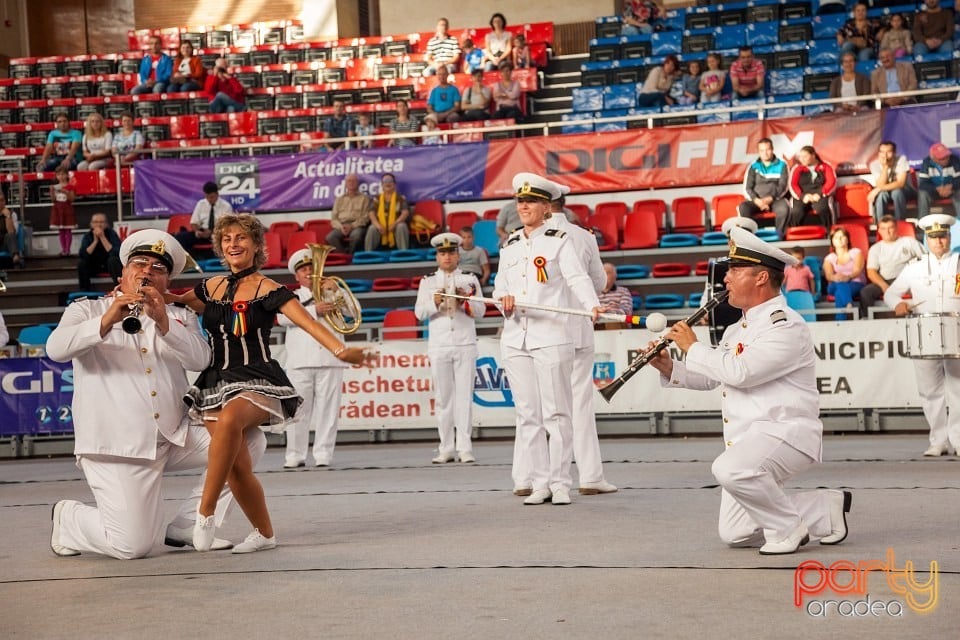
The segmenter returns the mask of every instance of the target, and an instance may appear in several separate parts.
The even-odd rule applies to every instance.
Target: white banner
[[[888,319],[838,322],[818,322],[810,324],[818,360],[817,375],[821,410],[869,408],[919,408],[919,400],[912,361],[906,358],[905,321]],[[434,402],[426,341],[393,340],[375,345],[379,352],[378,367],[371,369],[356,367],[345,370],[340,421],[340,429],[427,428],[435,425]],[[720,411],[719,390],[704,392],[661,388],[656,370],[648,367],[635,374],[608,404],[598,392],[593,399],[597,415]],[[480,338],[473,399],[475,426],[511,426],[515,423],[512,395],[500,358],[499,339]],[[645,330],[601,331],[596,333],[594,377],[598,385],[621,374],[638,351],[658,337]],[[707,329],[699,326],[696,330],[701,340],[708,341]],[[282,361],[282,346],[273,350]],[[673,350],[674,357],[679,357],[679,351]]]

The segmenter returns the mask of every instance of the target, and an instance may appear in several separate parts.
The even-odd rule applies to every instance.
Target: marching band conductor
[[[809,329],[801,316],[789,308],[780,292],[785,267],[798,261],[792,256],[768,244],[742,228],[734,227],[730,232],[729,263],[725,280],[731,305],[743,311],[740,321],[727,327],[716,349],[699,342],[690,327],[682,321],[673,325],[667,335],[686,356],[684,361],[672,361],[666,349],[650,362],[661,374],[662,386],[706,390],[721,386],[725,450],[714,462],[711,470],[722,488],[718,535],[731,547],[760,546],[761,555],[792,554],[814,537],[827,546],[840,543],[848,535],[845,515],[851,504],[851,493],[824,489],[785,495],[782,484],[821,460],[822,438],[813,343]]]
[[[83,471],[97,504],[93,507],[74,500],[61,500],[54,505],[50,546],[57,556],[71,556],[91,552],[126,560],[146,556],[160,536],[163,513],[161,489],[163,472],[206,467],[210,437],[203,426],[190,424],[182,398],[188,386],[186,370],[199,371],[208,365],[211,353],[192,310],[166,305],[163,297],[171,280],[183,271],[187,255],[174,237],[161,230],[147,229],[130,234],[120,247],[120,262],[124,265],[119,286],[111,295],[95,300],[79,300],[69,305],[47,343],[47,354],[57,362],[73,361],[75,386],[73,401],[76,464]],[[202,480],[166,530],[165,544],[178,547],[192,545],[193,528],[202,487]],[[266,437],[258,430],[246,440],[254,465],[265,451]],[[219,525],[231,500],[220,500],[215,516]],[[232,546],[228,541],[215,539],[213,549],[227,549]],[[222,497],[232,497],[225,488]],[[124,322],[134,315],[136,322]]]
[[[536,505],[551,499],[554,505],[570,504],[573,429],[571,381],[574,353],[570,315],[521,307],[514,303],[526,302],[560,308],[569,301],[567,286],[583,309],[592,311],[595,322],[600,309],[597,295],[565,231],[546,227],[545,220],[551,201],[560,197],[559,185],[534,174],[517,174],[512,182],[522,227],[510,234],[501,252],[493,297],[498,300],[505,318],[501,341],[502,357],[514,397],[516,413],[516,448],[527,452],[527,464],[513,470],[516,495],[526,495],[523,483],[529,481],[532,486],[523,504]]]

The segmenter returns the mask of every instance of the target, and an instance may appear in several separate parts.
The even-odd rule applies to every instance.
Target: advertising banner
[[[71,363],[59,363],[46,358],[12,358],[0,360],[0,436],[35,434],[73,433],[72,411],[73,372]]]
[[[952,102],[933,105],[918,105],[885,110],[885,117],[883,125],[883,139],[894,141],[897,145],[898,154],[905,155],[915,169],[929,153],[930,145],[940,141],[955,153],[960,153],[960,103]]]

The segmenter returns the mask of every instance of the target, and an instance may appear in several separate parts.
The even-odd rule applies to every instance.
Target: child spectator
[[[811,293],[815,293],[815,284],[814,275],[808,265],[804,264],[805,250],[799,246],[795,246],[789,252],[798,260],[797,264],[786,267],[784,271],[784,291],[806,291]]]
[[[473,73],[475,70],[482,69],[483,61],[483,51],[475,46],[472,40],[468,38],[464,41],[462,46],[463,54],[463,73]]]
[[[688,63],[687,72],[683,74],[681,79],[682,87],[682,94],[679,96],[678,103],[682,105],[692,105],[699,102],[701,93],[700,88],[701,64],[698,60],[693,60]]]
[[[726,73],[722,68],[722,60],[719,54],[711,53],[707,57],[707,69],[700,77],[700,101],[704,103],[720,101],[722,98],[722,91],[726,78]]]
[[[460,262],[460,268],[464,273],[476,275],[482,286],[487,285],[491,273],[488,256],[486,250],[474,245],[475,235],[472,226],[465,226],[460,229],[459,234],[462,240],[459,248]]]
[[[913,43],[911,31],[905,28],[904,17],[898,13],[891,15],[889,23],[889,27],[884,33],[880,42],[880,49],[889,49],[894,52],[894,56],[898,58],[903,57],[912,53]]]
[[[524,34],[514,35],[511,54],[513,61],[513,66],[518,69],[531,67],[533,66],[530,55],[530,49],[526,42]]]
[[[357,115],[357,122],[354,129],[354,134],[358,139],[357,147],[367,149],[373,147],[373,141],[368,138],[375,134],[375,128],[372,124],[370,114],[366,112],[359,112]]]
[[[72,240],[72,230],[77,227],[73,202],[75,198],[75,187],[71,184],[68,170],[62,166],[56,169],[57,183],[50,187],[52,207],[49,224],[50,229],[58,230],[61,257],[69,256]]]
[[[425,116],[423,129],[425,133],[422,139],[422,145],[435,145],[444,144],[444,137],[439,129],[438,120],[435,114],[431,113]]]

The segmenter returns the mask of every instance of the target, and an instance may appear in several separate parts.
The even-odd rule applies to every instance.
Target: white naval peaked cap
[[[950,234],[951,227],[956,223],[956,217],[945,214],[929,214],[918,220],[918,226],[922,228],[928,237],[939,237]]]
[[[296,275],[297,270],[301,267],[307,264],[312,264],[312,250],[304,248],[293,253],[288,260],[288,269],[292,274]]]
[[[462,239],[460,235],[450,232],[446,232],[434,236],[431,240],[431,245],[439,251],[446,250],[456,249],[460,247],[462,243]]]
[[[763,266],[782,271],[785,267],[794,265],[799,262],[795,257],[774,246],[769,244],[752,233],[739,227],[733,226],[730,231],[729,266]]]
[[[515,175],[512,182],[512,187],[516,197],[530,197],[542,199],[548,201],[557,200],[561,195],[560,189],[558,184],[551,181],[536,174],[526,172],[522,172]]]
[[[733,216],[725,220],[722,225],[721,230],[723,233],[729,236],[731,229],[736,226],[756,234],[758,227],[756,221],[749,217],[739,216]]]
[[[186,252],[177,240],[165,231],[157,229],[143,229],[132,233],[121,243],[119,253],[120,261],[125,267],[131,255],[152,255],[168,266],[171,278],[178,276],[184,269],[186,262]]]
[[[571,187],[569,185],[557,183],[553,183],[558,187],[559,193],[561,197],[568,195],[571,191]]]

